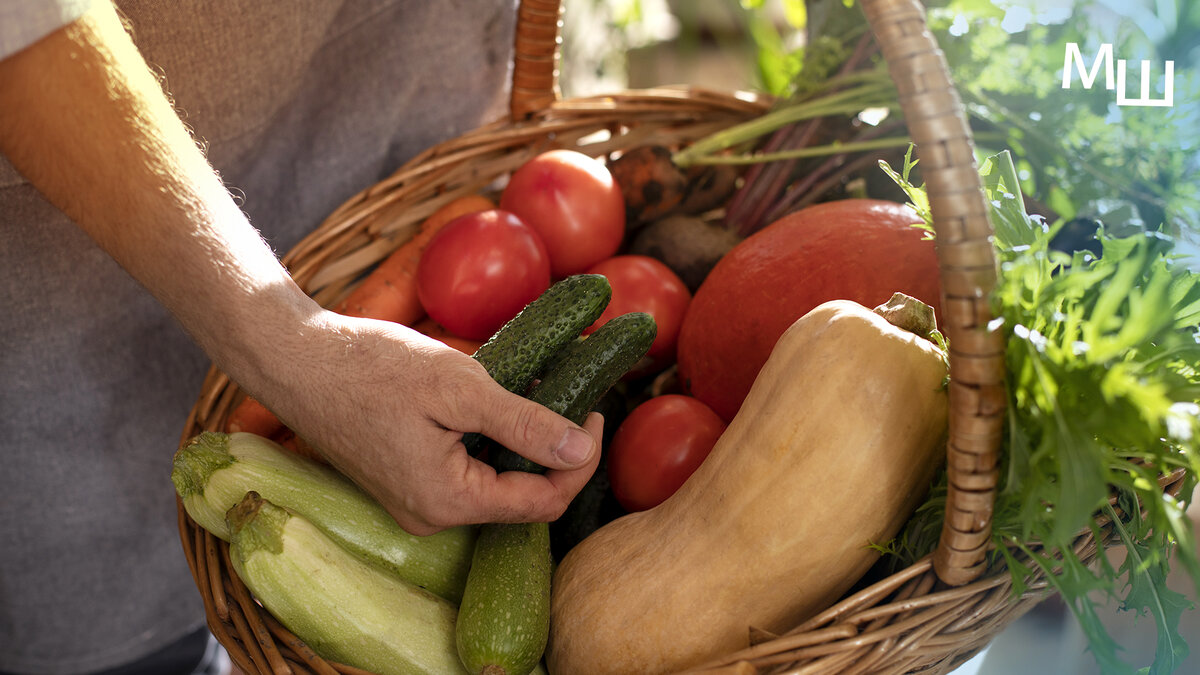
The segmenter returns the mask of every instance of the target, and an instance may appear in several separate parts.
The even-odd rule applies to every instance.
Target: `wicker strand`
[[[257,609],[257,604],[252,598],[249,591],[241,581],[234,576],[230,581],[229,587],[250,633],[254,639],[252,644],[255,648],[254,652],[261,652],[275,672],[282,674],[290,673],[291,669],[286,664]],[[232,569],[232,565],[229,559],[228,545],[222,547],[222,557],[228,569]]]
[[[224,557],[219,554],[217,538],[208,532],[203,532],[205,570],[207,570],[207,583],[216,601],[215,610],[217,617],[223,621],[228,622],[230,615],[230,609],[224,589],[224,584],[222,580],[222,574]]]
[[[557,0],[521,0],[515,34],[514,71],[511,96],[511,115],[514,120],[524,119],[534,113],[548,108],[558,97],[557,81],[561,16],[561,2]]]
[[[992,230],[963,107],[952,84],[945,59],[925,23],[925,8],[915,0],[864,0],[863,6],[897,89],[908,128],[922,162],[935,227],[943,287],[947,337],[951,348],[951,410],[948,464],[956,469],[950,486],[947,511],[958,519],[946,518],[933,564],[939,578],[950,585],[963,585],[984,573],[996,482],[995,457],[999,451],[1005,405],[1003,343],[1001,331],[990,323],[989,293],[996,279],[996,265],[990,241]],[[977,450],[969,460],[956,457],[967,449]]]
[[[257,641],[251,640],[243,642],[251,662],[257,672],[269,673],[273,675],[297,675],[285,661],[269,659]],[[253,634],[253,630],[241,608],[235,608],[230,615],[233,623],[240,635]]]
[[[272,616],[264,613],[263,620],[265,625],[270,632],[274,636],[303,664],[319,675],[335,675],[346,667],[332,666],[313,651],[310,647],[288,630]]]

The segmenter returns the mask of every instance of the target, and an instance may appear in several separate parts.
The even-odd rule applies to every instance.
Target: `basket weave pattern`
[[[987,297],[997,278],[986,204],[963,107],[949,77],[946,63],[925,23],[925,9],[915,0],[863,0],[862,4],[897,88],[908,129],[920,156],[936,228],[946,334],[951,345],[950,433],[947,452],[951,491],[941,538],[936,553],[858,592],[781,636],[753,632],[750,647],[701,667],[735,673],[765,672],[874,674],[945,673],[955,669],[1048,594],[1045,578],[1035,575],[1025,592],[1015,599],[1008,571],[986,568],[1005,400],[1003,338],[988,328],[991,317]],[[282,259],[298,283],[323,306],[333,306],[365,272],[410,237],[423,219],[451,200],[484,190],[541,151],[562,146],[600,157],[648,143],[685,144],[768,111],[770,100],[696,88],[643,90],[563,101],[556,92],[560,0],[523,0],[518,18],[510,116],[429,149],[385,179],[348,200]],[[209,627],[242,670],[249,673],[363,674],[358,668],[326,662],[260,607],[232,569],[227,544],[197,526],[177,502],[182,545],[204,603]],[[211,369],[183,431],[182,442],[204,430],[219,430],[241,394],[235,383],[217,369]],[[1086,564],[1102,553],[1109,542],[1108,528],[1100,528],[1099,538],[1088,532],[1078,538],[1075,549]],[[1164,490],[1178,490],[1181,473],[1163,479]]]
[[[1003,338],[998,329],[988,330],[991,313],[988,296],[997,279],[986,201],[962,104],[951,82],[947,65],[925,23],[923,8],[916,2],[891,0],[862,3],[898,92],[909,133],[919,152],[936,231],[945,320],[944,331],[951,347],[950,434],[948,449],[950,485],[948,512],[934,564],[939,576],[955,586],[975,579],[983,572],[985,549],[990,538],[998,451],[1002,433],[1005,407]]]

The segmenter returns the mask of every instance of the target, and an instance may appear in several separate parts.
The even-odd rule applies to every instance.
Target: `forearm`
[[[249,343],[265,340],[266,319],[312,310],[270,250],[247,221],[172,108],[159,83],[139,55],[110,5],[102,3],[87,16],[0,63],[0,151],[53,203],[62,210],[177,317],[197,342],[226,367],[253,379],[267,366],[254,357],[260,350],[236,347],[219,336],[230,333]]]
[[[378,498],[404,527],[420,534],[463,522],[554,519],[597,466],[598,419],[585,431],[540,405],[501,388],[478,362],[398,324],[341,316],[320,308],[299,289],[232,199],[177,116],[107,3],[90,15],[0,63],[0,149],[23,174],[169,309],[220,368],[274,411],[299,434],[323,450],[332,463]],[[464,432],[479,432],[551,469],[546,475],[496,471],[468,455],[460,440]]]

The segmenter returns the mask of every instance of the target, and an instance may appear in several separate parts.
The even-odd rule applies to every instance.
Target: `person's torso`
[[[0,384],[0,437],[5,461],[0,487],[0,671],[60,673],[86,672],[135,658],[201,625],[204,617],[180,547],[170,473],[171,456],[209,364],[169,315],[81,232],[49,205],[0,157]],[[515,0],[360,0],[275,3],[262,0],[124,0],[117,2],[151,67],[161,74],[178,110],[253,223],[282,255],[343,201],[385,176],[417,152],[495,118],[503,112],[510,75]]]

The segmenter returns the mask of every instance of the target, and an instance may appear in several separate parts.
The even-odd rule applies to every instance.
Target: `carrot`
[[[666,216],[683,200],[687,186],[687,179],[683,173],[672,161],[670,150],[663,146],[655,145],[646,145],[631,149],[609,163],[608,168],[614,180],[620,187],[626,206],[626,225],[631,230]]]
[[[282,422],[269,410],[259,402],[250,396],[246,396],[231,412],[226,421],[226,431],[231,433],[240,431],[253,433],[265,437],[271,437],[285,427]]]
[[[297,454],[324,464],[328,464],[328,460],[306,441],[301,437],[288,429],[276,440],[280,445],[286,449]]]
[[[438,340],[449,346],[469,355],[473,355],[484,342],[456,336],[430,318],[427,317],[413,325],[414,329],[423,334]]]
[[[469,194],[451,201],[439,208],[423,222],[417,234],[384,259],[334,310],[348,316],[388,320],[411,326],[426,315],[418,298],[415,283],[415,275],[421,252],[432,238],[445,224],[462,215],[494,208],[495,202],[481,195]],[[226,431],[247,431],[269,438],[284,429],[283,423],[270,411],[248,395],[231,412],[226,423]],[[475,352],[468,340],[462,343],[449,345],[471,354]],[[448,336],[457,342],[462,339]]]
[[[388,320],[410,326],[426,315],[418,297],[415,281],[417,266],[422,252],[427,244],[444,225],[461,215],[494,208],[494,203],[483,195],[470,194],[449,202],[430,215],[422,224],[417,234],[398,248],[386,258],[353,289],[347,297],[334,307],[334,311],[349,316]]]

